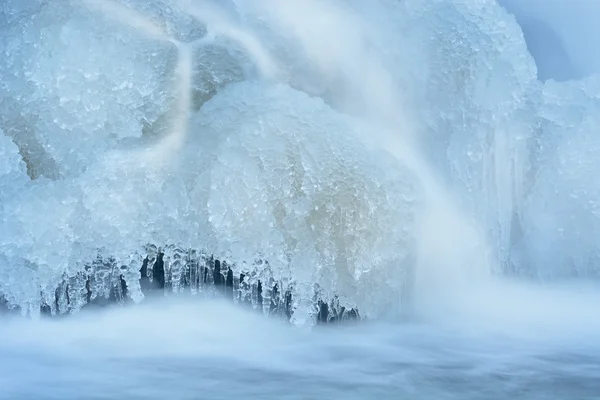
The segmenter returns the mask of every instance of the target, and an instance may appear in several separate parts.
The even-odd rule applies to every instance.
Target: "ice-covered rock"
[[[321,101],[282,85],[266,88],[260,85],[244,83],[230,86],[205,106],[195,118],[207,131],[202,134],[220,138],[214,164],[211,168],[209,198],[207,204],[208,216],[221,250],[230,252],[234,259],[252,259],[257,251],[270,265],[277,280],[288,276],[311,292],[314,284],[319,285],[327,299],[336,294],[359,303],[365,313],[374,314],[389,303],[393,304],[405,283],[405,275],[414,262],[414,225],[419,188],[413,173],[392,157],[381,150],[370,148],[361,138],[369,134],[368,127],[338,113]],[[376,282],[386,275],[386,283]],[[380,296],[373,296],[373,290],[379,291]]]
[[[14,1],[4,3],[5,14],[11,17],[6,24],[0,24],[3,60],[0,66],[0,80],[2,84],[0,103],[3,111],[0,115],[0,121],[5,131],[26,154],[32,177],[43,176],[55,179],[61,176],[79,173],[99,154],[115,146],[120,139],[141,136],[144,129],[155,124],[164,113],[172,97],[165,87],[171,77],[169,65],[174,63],[175,52],[173,47],[147,37],[132,29],[127,29],[83,7],[81,2],[58,2],[25,0],[29,7]],[[16,16],[14,6],[27,9]]]
[[[187,139],[180,154],[164,154],[159,146],[108,152],[75,179],[40,183],[21,195],[28,201],[7,203],[7,226],[15,227],[2,232],[2,254],[19,254],[10,260],[12,276],[32,275],[51,295],[66,275],[73,275],[93,260],[98,251],[126,266],[130,255],[141,251],[147,243],[202,249],[234,263],[244,261],[263,260],[268,270],[255,272],[265,281],[287,282],[295,287],[294,298],[306,308],[312,310],[316,284],[324,299],[337,295],[351,305],[360,305],[366,316],[396,304],[414,255],[411,232],[414,225],[416,188],[414,177],[399,161],[377,149],[369,149],[361,139],[366,127],[358,128],[358,122],[337,113],[319,99],[311,98],[286,86],[245,83],[230,86],[210,101],[192,118]],[[34,285],[11,285],[3,290],[18,304],[35,303],[40,290]],[[135,264],[125,277],[132,295],[137,289],[138,271]],[[48,209],[53,211],[38,217],[35,209]],[[162,157],[174,157],[167,163],[161,162]]]
[[[531,104],[539,89],[534,62],[527,50],[522,33],[514,19],[494,1],[435,1],[413,0],[406,3],[411,31],[419,32],[410,39],[421,52],[418,66],[412,66],[418,84],[412,91],[420,96],[410,102],[420,106],[417,117],[423,130],[421,138],[427,155],[439,173],[462,201],[463,209],[479,221],[493,246],[501,267],[510,263],[509,257],[515,216],[519,215],[524,193],[528,184],[524,179],[530,167],[528,142],[537,119]]]
[[[493,0],[320,1],[284,1],[84,0],[80,1],[10,0],[0,6],[0,257],[0,298],[30,313],[49,307],[51,313],[73,311],[97,298],[127,296],[139,302],[146,279],[172,291],[199,290],[199,271],[211,271],[247,293],[268,312],[270,295],[285,299],[296,323],[306,321],[318,300],[336,298],[343,306],[358,307],[364,316],[375,316],[399,308],[423,252],[443,251],[423,244],[444,242],[445,254],[464,254],[484,242],[492,246],[498,274],[512,269],[524,274],[542,276],[593,274],[598,252],[594,240],[600,227],[593,178],[595,169],[596,79],[569,84],[540,83],[517,21]],[[480,238],[457,238],[445,226],[430,241],[420,224],[435,217],[458,224],[473,224],[483,232]],[[459,265],[465,258],[428,257]],[[478,231],[456,226],[455,232]],[[211,262],[215,265],[203,270],[198,265]],[[259,280],[265,291],[258,295]]]

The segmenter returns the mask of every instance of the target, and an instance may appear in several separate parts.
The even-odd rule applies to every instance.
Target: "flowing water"
[[[562,15],[560,2],[473,0],[285,0],[70,0],[6,0],[0,7],[0,212],[0,399],[213,399],[248,398],[533,399],[600,399],[600,286],[600,207],[598,117],[599,82],[582,38],[596,32],[572,21],[597,11],[581,2]],[[339,325],[317,325],[316,301],[335,299],[343,307],[358,309],[365,321]],[[214,256],[221,261],[235,302],[221,300],[197,278]],[[291,295],[289,319],[266,317],[279,292]],[[148,296],[145,281],[161,285],[163,296]],[[106,300],[116,304],[102,309],[89,308]]]
[[[27,322],[20,320],[9,321],[0,332],[2,399],[46,398],[51,399],[111,399],[120,398],[143,399],[228,399],[237,397],[263,399],[378,398],[391,399],[504,399],[511,397],[526,399],[595,399],[600,389],[600,347],[597,338],[600,328],[589,305],[590,301],[598,301],[597,293],[574,296],[575,290],[538,292],[537,299],[530,288],[515,289],[515,300],[501,312],[494,310],[475,319],[456,317],[453,323],[414,321],[402,324],[381,322],[356,326],[318,328],[311,331],[297,329],[223,303],[206,302],[170,301],[78,316],[68,320]],[[576,305],[588,311],[574,317],[570,312]],[[530,303],[543,302],[534,306],[518,306]],[[556,298],[567,301],[556,304]]]

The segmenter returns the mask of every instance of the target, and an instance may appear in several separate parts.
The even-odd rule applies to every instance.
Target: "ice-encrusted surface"
[[[398,160],[365,142],[372,128],[338,112],[320,100],[281,84],[263,81],[235,84],[250,74],[264,73],[271,62],[251,33],[230,29],[226,9],[204,8],[218,20],[210,20],[208,32],[196,12],[183,13],[176,2],[155,1],[147,3],[92,1],[55,3],[44,1],[8,2],[4,5],[3,46],[6,57],[0,67],[3,85],[2,104],[3,150],[9,152],[6,193],[3,199],[3,227],[0,238],[3,265],[0,281],[4,300],[26,312],[37,313],[41,302],[56,312],[74,311],[97,295],[106,297],[121,278],[126,282],[128,295],[136,300],[143,298],[139,285],[141,262],[148,255],[148,245],[160,247],[166,261],[165,276],[179,273],[172,253],[192,249],[227,260],[231,267],[265,283],[278,282],[280,291],[293,291],[297,318],[300,323],[314,307],[314,296],[335,297],[372,315],[397,304],[414,256],[414,205],[418,190],[414,175]],[[187,84],[182,62],[182,46],[192,53],[191,85]],[[23,162],[33,182],[23,188]],[[175,148],[169,136],[179,136]]]
[[[413,262],[415,205],[418,193],[413,173],[384,151],[370,148],[360,140],[369,132],[355,127],[356,122],[337,113],[319,99],[314,99],[285,86],[276,86],[266,91],[256,84],[238,84],[226,89],[204,107],[196,118],[209,128],[205,134],[219,138],[218,150],[210,176],[210,195],[207,205],[209,220],[222,250],[228,250],[235,259],[251,259],[257,250],[281,276],[275,278],[294,277],[305,287],[307,299],[312,290],[312,283],[318,283],[328,298],[335,294],[362,304],[365,312],[373,313],[394,301],[406,279],[404,275]],[[386,295],[373,299],[370,294],[375,290]]]
[[[114,151],[108,154],[73,181],[42,182],[20,193],[27,201],[7,202],[5,213],[8,230],[1,232],[4,254],[19,254],[8,261],[13,268],[3,270],[14,276],[32,274],[51,291],[63,278],[62,271],[75,272],[101,248],[125,266],[129,256],[148,243],[170,244],[207,251],[231,262],[261,259],[270,265],[263,278],[294,281],[298,290],[305,290],[306,299],[312,299],[315,284],[319,285],[324,296],[339,295],[374,313],[385,304],[366,304],[371,290],[390,291],[378,301],[389,302],[403,283],[403,273],[410,265],[415,189],[411,173],[389,155],[361,144],[360,132],[352,127],[352,120],[338,114],[321,101],[284,86],[266,87],[258,84],[245,83],[230,86],[206,104],[191,120],[189,137],[178,157],[165,165],[159,162],[161,149],[143,148],[135,152]],[[14,283],[3,291],[19,304],[28,301],[36,292]],[[376,278],[388,275],[394,278],[381,285]],[[134,292],[137,284],[134,273],[128,283]],[[38,216],[36,209],[52,211]]]
[[[519,247],[520,252],[524,257],[524,266],[529,273],[533,265],[535,274],[545,277],[599,277],[600,251],[597,238],[600,232],[600,187],[597,177],[600,166],[600,143],[598,139],[600,96],[600,82],[596,76],[578,82],[559,83],[551,82],[545,85],[540,110],[540,131],[536,139],[538,146],[535,153],[536,177],[526,204],[526,212],[523,221],[524,238]]]
[[[421,106],[417,114],[423,129],[422,137],[429,157],[462,200],[466,211],[475,215],[486,231],[488,238],[492,243],[500,266],[510,263],[511,232],[514,216],[520,212],[520,202],[527,183],[523,179],[529,168],[528,141],[536,121],[535,111],[530,104],[539,90],[533,60],[527,51],[522,34],[514,19],[493,1],[445,1],[433,2],[414,0],[407,2],[408,13],[412,15],[409,25],[420,34],[413,39],[421,50],[419,64],[410,68],[420,68],[425,65],[422,73],[416,73],[419,80],[415,93],[425,92],[412,102]]]
[[[119,139],[142,136],[143,127],[154,125],[164,111],[170,97],[166,87],[170,75],[169,64],[174,62],[174,52],[162,43],[149,40],[132,29],[125,29],[83,8],[81,2],[59,2],[27,0],[4,2],[5,23],[0,24],[3,60],[0,66],[0,103],[3,110],[0,121],[6,134],[15,141],[26,155],[32,177],[44,176],[54,179],[66,175],[80,173],[100,153],[115,146]]]
[[[0,5],[0,256],[0,300],[34,314],[45,304],[54,312],[74,311],[94,297],[126,296],[142,300],[140,267],[159,262],[168,288],[178,292],[182,278],[188,284],[197,266],[215,256],[256,288],[259,283],[293,295],[295,322],[305,322],[317,299],[335,298],[371,317],[399,307],[418,262],[422,230],[416,229],[428,208],[458,199],[460,216],[449,220],[475,224],[482,233],[481,242],[492,245],[498,273],[509,271],[541,277],[597,275],[598,251],[595,241],[600,226],[595,185],[597,79],[571,83],[537,82],[535,67],[516,21],[492,0],[334,2],[264,0],[253,2],[90,0],[81,1],[11,0]],[[447,234],[448,247],[476,248],[478,244]]]

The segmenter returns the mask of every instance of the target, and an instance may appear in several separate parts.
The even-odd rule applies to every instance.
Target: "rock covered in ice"
[[[148,245],[167,246],[174,253],[194,248],[219,257],[237,270],[270,283],[283,281],[294,294],[297,322],[303,321],[316,293],[324,298],[338,295],[343,304],[358,307],[363,315],[374,316],[397,305],[417,256],[415,225],[424,201],[423,172],[399,154],[419,153],[460,199],[464,212],[481,224],[502,265],[550,276],[592,272],[598,250],[593,241],[600,226],[593,175],[595,168],[596,84],[594,79],[575,84],[538,83],[534,64],[515,20],[492,0],[331,1],[246,2],[95,0],[76,1],[10,0],[0,5],[0,212],[0,292],[8,302],[32,311],[56,297],[55,288],[68,281],[74,310],[85,295],[90,268],[101,272],[90,281],[95,293],[106,293],[122,273],[131,297],[139,300],[139,267]],[[396,135],[410,138],[393,144],[417,143],[420,148],[384,149],[380,139]]]
[[[149,243],[201,249],[239,263],[263,259],[262,279],[285,280],[296,289],[298,301],[311,302],[316,287],[323,296],[338,295],[349,303],[361,305],[367,315],[396,302],[413,254],[411,227],[414,223],[416,182],[402,163],[375,149],[369,149],[364,139],[379,130],[340,114],[317,98],[311,98],[284,85],[265,82],[231,84],[260,72],[273,79],[274,62],[252,32],[232,29],[228,17],[213,13],[208,28],[170,1],[133,2],[88,0],[56,4],[45,1],[7,2],[2,48],[7,56],[0,67],[3,86],[1,122],[8,136],[17,144],[31,178],[45,177],[5,202],[6,228],[0,234],[2,253],[11,269],[5,269],[3,291],[10,302],[34,310],[40,291],[50,304],[57,284],[78,273],[99,254],[126,265]],[[188,112],[197,109],[181,149],[161,141]],[[192,52],[192,86],[183,88],[175,71],[181,68],[181,42]],[[137,272],[133,266],[126,277],[132,297],[138,296]],[[193,91],[192,103],[181,103],[182,89]],[[28,285],[15,284],[8,276],[28,277]],[[72,283],[84,294],[86,279]],[[276,35],[266,41],[273,45]],[[38,210],[50,210],[38,216]]]
[[[274,270],[276,280],[288,276],[309,287],[318,284],[327,298],[337,294],[353,301],[366,313],[373,313],[394,301],[405,281],[404,276],[414,261],[414,229],[418,188],[413,173],[385,152],[368,147],[363,139],[370,132],[355,120],[337,113],[321,101],[283,85],[266,87],[256,84],[244,83],[230,86],[203,107],[195,119],[207,131],[190,132],[190,136],[199,135],[219,137],[214,163],[210,172],[210,184],[207,208],[210,223],[221,249],[231,252],[233,259],[252,259],[259,252]]]
[[[533,58],[529,54],[520,29],[514,18],[493,0],[455,1],[408,0],[402,2],[382,0],[375,3],[355,1],[346,2],[342,12],[336,12],[323,27],[318,23],[298,27],[292,22],[303,19],[303,7],[293,8],[287,2],[273,7],[285,16],[288,6],[296,13],[285,21],[292,26],[290,36],[296,36],[296,41],[290,41],[289,49],[300,47],[317,61],[294,66],[293,85],[307,92],[319,95],[339,109],[361,115],[366,113],[399,129],[397,135],[412,136],[421,146],[427,162],[435,167],[435,172],[459,197],[466,212],[481,224],[488,240],[497,250],[495,256],[508,265],[513,231],[529,183],[524,178],[530,169],[529,142],[538,119],[534,105],[538,102],[540,87]],[[313,35],[312,30],[319,31],[322,39],[305,43]],[[340,19],[357,23],[338,24]],[[331,2],[325,9],[331,13]]]
[[[464,208],[478,219],[496,250],[496,256],[502,264],[509,263],[512,228],[528,183],[523,178],[530,168],[528,142],[537,119],[532,104],[539,89],[534,61],[528,52],[520,29],[513,17],[493,1],[439,1],[411,0],[405,5],[411,15],[410,28],[419,33],[412,36],[414,42],[421,42],[422,53],[419,57],[421,72],[415,71],[419,86],[425,89],[424,98],[414,100],[421,108],[419,118],[425,130],[423,135],[427,152],[442,175],[447,177],[449,184],[463,201]]]
[[[205,34],[204,27],[186,14],[178,13],[165,2],[154,1],[141,3],[134,2],[138,8],[141,4],[148,17],[138,22],[138,12],[126,13],[130,5],[101,1],[54,2],[26,0],[5,2],[6,24],[0,25],[3,59],[0,68],[1,93],[0,101],[3,111],[0,121],[7,135],[11,136],[27,156],[31,174],[35,177],[42,175],[55,179],[63,175],[76,174],[84,170],[97,155],[109,149],[115,148],[120,140],[155,133],[164,125],[175,94],[172,89],[174,64],[177,56],[175,46],[164,38],[152,36],[137,26],[146,24],[159,30],[164,27],[165,35],[171,35],[182,41],[197,40]],[[108,8],[107,12],[127,20],[125,23],[102,13],[103,7]]]
[[[597,167],[597,78],[590,78],[575,82],[547,82],[543,84],[536,80],[536,66],[526,47],[522,32],[513,17],[492,1],[436,1],[409,0],[403,3],[404,22],[410,48],[420,49],[406,68],[413,69],[414,85],[410,90],[411,101],[417,108],[426,150],[442,175],[446,176],[455,192],[465,201],[463,208],[481,222],[495,250],[495,258],[499,263],[498,273],[515,273],[547,279],[580,276],[598,276],[598,248],[596,241],[600,224],[596,199],[598,192],[593,176]]]
[[[31,172],[36,177],[42,175],[55,179],[60,176],[80,172],[100,153],[113,147],[121,138],[142,136],[143,130],[156,123],[163,114],[171,97],[166,87],[169,79],[169,65],[174,63],[174,49],[156,40],[151,40],[132,29],[126,29],[107,19],[103,19],[83,6],[84,2],[59,2],[25,0],[4,2],[4,13],[8,18],[7,24],[0,24],[0,46],[3,54],[0,66],[0,103],[2,110],[0,121],[5,131],[26,153]]]
[[[366,315],[373,315],[390,304],[394,304],[414,256],[411,232],[414,224],[416,188],[414,178],[397,160],[364,144],[356,121],[340,115],[320,101],[284,86],[245,83],[230,86],[206,104],[193,118],[182,154],[161,154],[161,148],[110,152],[75,180],[41,183],[27,193],[25,203],[10,202],[7,206],[8,222],[13,228],[2,233],[2,253],[19,255],[11,260],[12,267],[36,276],[36,280],[50,288],[61,280],[63,271],[76,271],[101,248],[121,262],[148,243],[174,244],[210,251],[234,262],[261,259],[269,265],[268,278],[295,282],[297,299],[311,302],[317,284],[324,296],[340,295],[347,302],[361,306]],[[22,303],[38,296],[29,289],[22,293],[23,285],[14,285],[7,290]],[[51,213],[38,216],[35,209],[52,209]],[[175,157],[172,161],[162,165],[160,157]],[[136,289],[135,274],[129,284]]]

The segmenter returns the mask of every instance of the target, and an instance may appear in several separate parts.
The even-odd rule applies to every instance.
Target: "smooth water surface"
[[[16,319],[4,322],[0,330],[0,399],[7,399],[367,399],[579,399],[597,399],[600,392],[600,343],[593,338],[595,332],[583,332],[579,327],[554,329],[552,324],[519,324],[502,321],[504,329],[495,325],[494,320],[455,324],[418,321],[390,323],[365,323],[354,326],[319,327],[311,330],[293,327],[223,303],[185,300],[161,302],[128,308],[85,313],[67,319],[31,321]]]

